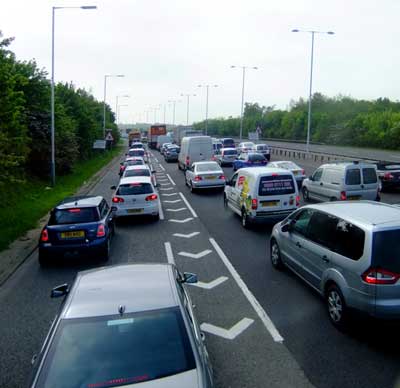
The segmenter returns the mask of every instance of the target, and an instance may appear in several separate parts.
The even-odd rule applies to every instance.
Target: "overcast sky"
[[[34,59],[50,73],[51,55],[51,6],[98,5],[98,10],[65,9],[56,11],[56,32],[55,73],[56,81],[69,81],[92,92],[98,100],[103,100],[104,75],[121,73],[126,77],[109,79],[107,85],[107,102],[115,109],[116,95],[130,94],[130,99],[120,99],[120,103],[129,105],[120,108],[122,122],[146,120],[145,110],[161,104],[156,121],[163,121],[163,105],[173,99],[183,100],[176,107],[176,123],[186,123],[186,99],[179,96],[182,92],[196,94],[190,101],[190,122],[202,120],[205,114],[205,89],[196,88],[199,83],[218,84],[218,88],[210,89],[209,117],[240,116],[241,98],[241,69],[230,69],[231,65],[257,66],[259,70],[249,70],[246,74],[245,101],[286,108],[291,100],[308,95],[311,38],[309,34],[292,33],[290,29],[297,28],[335,31],[335,35],[316,35],[313,90],[331,96],[342,94],[357,98],[374,99],[382,96],[400,101],[400,51],[398,42],[400,34],[400,0],[275,0],[84,0],[80,1],[14,0],[0,0],[0,28],[6,37],[12,36],[16,38],[11,48],[21,60]],[[167,105],[166,122],[172,122],[172,108]],[[154,113],[149,113],[149,121],[154,121]]]

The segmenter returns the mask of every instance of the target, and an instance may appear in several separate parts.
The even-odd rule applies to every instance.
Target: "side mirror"
[[[60,285],[52,289],[51,294],[51,298],[55,298],[63,296],[68,294],[69,290],[69,287],[67,283]]]
[[[184,272],[183,277],[181,280],[182,283],[193,284],[198,282],[198,280],[197,275],[192,273]]]
[[[293,220],[290,221],[281,226],[281,231],[284,232],[289,232],[293,230],[293,225],[294,227],[295,221]]]
[[[109,188],[112,190],[116,190],[116,186],[114,185]]]
[[[311,176],[310,174],[309,179],[310,181],[314,181],[312,174]]]
[[[154,174],[156,173],[156,170],[152,170],[151,173]]]

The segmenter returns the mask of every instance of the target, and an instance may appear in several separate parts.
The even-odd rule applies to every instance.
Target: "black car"
[[[382,191],[390,189],[395,189],[400,187],[400,165],[393,162],[377,162],[377,174],[380,180],[382,186],[381,187]]]
[[[66,198],[51,211],[49,222],[44,227],[41,233],[39,243],[39,262],[41,267],[57,261],[57,259],[74,256],[91,254],[104,261],[108,260],[109,257],[111,237],[115,234],[115,225],[113,212],[103,197],[99,196],[81,196]]]
[[[178,156],[180,151],[180,147],[176,145],[170,145],[165,149],[164,154],[165,161],[169,162],[172,161],[178,161]]]

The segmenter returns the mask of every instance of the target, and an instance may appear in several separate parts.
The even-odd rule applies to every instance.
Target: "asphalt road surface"
[[[144,262],[175,262],[182,271],[197,272],[201,283],[197,287],[191,286],[189,291],[196,306],[195,311],[206,337],[207,347],[212,361],[217,387],[330,387],[394,387],[400,376],[399,337],[399,324],[379,322],[364,318],[355,320],[347,333],[338,332],[329,322],[323,302],[314,291],[288,271],[278,272],[271,267],[269,259],[269,236],[271,228],[267,226],[246,230],[241,225],[239,218],[223,206],[222,193],[213,191],[191,194],[184,183],[184,176],[175,163],[166,164],[158,152],[153,151],[152,165],[156,168],[164,219],[157,222],[139,219],[125,220],[118,223],[116,235],[112,245],[110,264]],[[48,298],[53,285],[72,281],[77,271],[100,265],[86,261],[62,262],[52,268],[40,269],[35,252],[0,289],[0,388],[24,387],[29,376],[31,358],[39,349],[61,301]],[[118,182],[118,164],[94,187],[93,193],[110,199],[111,193],[110,187]],[[391,203],[397,202],[398,193],[382,194],[382,200]],[[303,166],[309,175],[317,166],[311,163]],[[232,168],[224,168],[228,177],[232,176]]]

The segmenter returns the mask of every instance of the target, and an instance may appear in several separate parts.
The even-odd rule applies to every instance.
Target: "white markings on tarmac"
[[[250,326],[254,322],[255,321],[249,318],[244,318],[232,327],[228,330],[211,324],[206,323],[202,323],[200,326],[201,330],[221,337],[226,339],[233,340]]]
[[[185,203],[189,210],[192,214],[194,218],[198,218],[197,214],[196,213],[186,198],[183,194],[183,193],[180,192],[179,195],[180,195],[182,199]]]
[[[159,216],[160,220],[164,220],[164,215],[162,206],[160,198],[158,198],[159,210]]]
[[[176,203],[183,201],[180,199],[176,199],[178,200],[165,200],[162,202],[167,203],[171,203],[169,204],[173,203],[171,204]]]
[[[172,250],[172,248],[170,242],[166,242],[164,243],[167,257],[168,263],[173,264],[175,264],[174,256]]]
[[[159,164],[159,167],[163,170],[161,171],[166,171],[164,167],[161,165],[163,164]]]
[[[165,210],[172,212],[177,212],[187,210],[187,208],[172,209],[169,209],[169,208]]]
[[[205,250],[196,254],[195,253],[183,252],[181,252],[177,253],[181,256],[187,257],[195,259],[198,259],[203,257],[211,253],[212,253],[212,251],[208,249],[206,250]]]
[[[166,175],[172,184],[172,185],[176,186],[175,182],[173,180],[169,174],[167,173]]]
[[[173,236],[183,238],[187,238],[187,239],[191,238],[200,234],[200,232],[193,232],[188,234],[174,233]]]
[[[211,244],[227,268],[249,302],[252,306],[255,311],[270,334],[275,342],[283,342],[283,338],[280,334],[272,321],[265,311],[251,292],[246,285],[218,244],[213,238],[208,238]],[[208,330],[201,328],[205,331]]]
[[[222,276],[210,282],[203,282],[199,281],[196,283],[190,284],[193,286],[209,290],[214,288],[221,284],[227,280],[228,280],[228,277]]]
[[[170,222],[179,223],[186,223],[193,220],[193,218],[189,217],[191,218],[187,218],[182,220],[173,219],[169,219]]]
[[[161,194],[164,196],[169,196],[178,195],[178,193],[172,193],[168,194],[166,193]]]
[[[173,190],[173,187],[168,187],[170,188],[161,188],[159,189],[165,191],[172,190]]]

